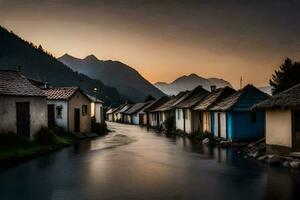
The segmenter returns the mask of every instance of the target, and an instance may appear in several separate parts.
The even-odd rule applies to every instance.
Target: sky
[[[170,82],[180,76],[195,73],[205,78],[213,77],[222,78],[231,82],[234,87],[238,88],[241,75],[244,84],[249,83],[259,86],[267,85],[275,69],[279,67],[286,57],[300,61],[300,1],[294,0],[97,0],[0,0],[0,25],[14,32],[23,38],[37,45],[41,44],[44,48],[58,58],[66,53],[76,57],[83,58],[91,54],[102,60],[118,60],[125,63],[139,71],[147,79],[153,83],[159,81]]]

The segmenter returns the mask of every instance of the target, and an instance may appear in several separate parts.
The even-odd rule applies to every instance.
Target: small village
[[[48,1],[26,0],[1,0],[0,5],[0,200],[136,200],[192,199],[219,200],[300,200],[300,39],[300,1],[182,0],[97,0],[93,1],[71,0]]]
[[[300,90],[300,86],[297,85],[272,97],[249,84],[237,91],[229,87],[219,88],[212,86],[210,92],[199,86],[190,91],[183,91],[174,96],[164,96],[158,99],[134,104],[125,103],[116,108],[108,108],[105,114],[102,100],[97,99],[96,92],[94,97],[86,94],[79,87],[51,87],[44,83],[28,79],[18,71],[8,70],[0,70],[1,113],[0,131],[4,133],[16,133],[18,136],[34,140],[36,135],[42,134],[41,129],[45,128],[58,127],[66,133],[75,133],[78,138],[84,138],[95,137],[104,133],[92,127],[92,121],[99,126],[104,126],[106,117],[107,121],[144,126],[155,129],[167,134],[195,137],[208,144],[216,143],[223,147],[239,147],[246,151],[248,156],[270,164],[296,168],[300,168],[299,154],[300,146],[298,125],[300,114],[294,109],[298,104],[298,94]]]

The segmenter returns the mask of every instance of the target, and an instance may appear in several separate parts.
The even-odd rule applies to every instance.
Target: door
[[[55,124],[55,117],[54,104],[49,104],[48,107],[48,127],[53,127]]]
[[[293,143],[292,141],[293,147],[293,151],[300,151],[300,111],[293,111],[293,138],[292,136]]]
[[[139,114],[139,124],[142,125],[144,120],[144,114]]]
[[[17,102],[16,105],[16,114],[17,130],[17,134],[21,136],[29,138],[30,136],[30,107],[29,102]]]
[[[76,108],[74,110],[74,132],[80,132],[80,109]]]

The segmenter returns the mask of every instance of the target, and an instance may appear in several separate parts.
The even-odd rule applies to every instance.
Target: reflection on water
[[[167,137],[148,129],[135,126],[115,124],[108,124],[114,132],[104,137],[85,141],[71,147],[0,172],[0,199],[114,199],[239,199],[299,199],[300,188],[299,175],[298,171],[292,171],[282,168],[270,168],[265,165],[252,160],[245,159],[231,149],[225,149],[203,145],[201,142],[179,137]]]

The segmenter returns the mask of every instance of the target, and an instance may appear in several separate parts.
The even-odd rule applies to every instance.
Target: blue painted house
[[[265,113],[262,111],[252,112],[251,107],[256,104],[269,98],[269,95],[261,91],[255,87],[251,85],[247,85],[242,89],[238,91],[232,95],[224,99],[214,106],[209,109],[213,113],[211,118],[213,125],[212,124],[214,136],[221,137],[231,140],[244,140],[264,137],[265,125]]]

